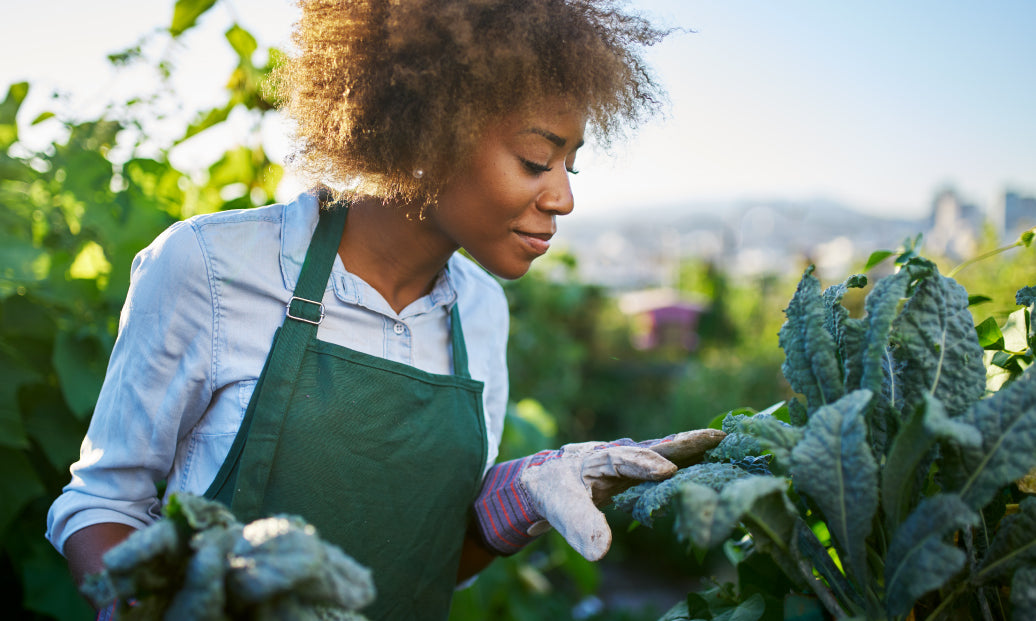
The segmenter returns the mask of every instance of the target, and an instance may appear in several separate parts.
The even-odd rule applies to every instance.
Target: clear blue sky
[[[753,198],[798,199],[831,198],[874,213],[916,216],[926,211],[936,190],[950,185],[981,206],[990,206],[1005,188],[1036,195],[1036,3],[1025,0],[984,2],[904,1],[642,0],[634,5],[670,24],[695,31],[675,34],[648,54],[672,97],[669,112],[607,155],[588,149],[576,167],[577,213],[588,215],[649,206]],[[75,93],[75,110],[100,105],[106,95],[133,91],[133,80],[120,80],[106,65],[105,54],[132,45],[147,29],[169,23],[173,0],[36,0],[30,3],[5,0],[0,31],[0,83],[28,78],[42,92],[55,87]],[[190,107],[215,102],[232,62],[218,35],[236,17],[265,44],[285,45],[296,10],[289,0],[235,0],[228,6],[216,7],[198,32],[190,34],[175,55],[181,67],[177,96]],[[266,130],[275,152],[286,153],[288,145],[277,125]],[[197,151],[184,159],[204,160],[204,142]]]

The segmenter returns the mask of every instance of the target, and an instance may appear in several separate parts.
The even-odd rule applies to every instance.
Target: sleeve
[[[133,259],[129,292],[120,317],[119,331],[89,428],[81,446],[79,460],[71,466],[71,481],[49,509],[46,538],[61,552],[68,536],[86,526],[109,521],[141,528],[159,517],[161,504],[155,484],[169,475],[178,441],[198,422],[213,398],[214,341],[219,313],[211,273],[195,227],[187,220],[173,225]]]
[[[491,354],[491,360],[493,367],[492,380],[486,390],[485,401],[487,416],[487,433],[489,444],[486,467],[487,471],[495,462],[498,457],[509,396],[509,371],[507,357],[507,350],[510,318],[508,303],[501,289],[497,312],[498,337],[495,341],[496,346]]]

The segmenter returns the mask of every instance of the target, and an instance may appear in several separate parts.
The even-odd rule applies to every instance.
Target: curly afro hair
[[[506,114],[528,112],[554,98],[587,112],[588,132],[604,145],[659,110],[664,94],[641,58],[641,49],[659,42],[668,33],[637,14],[624,11],[618,0],[301,0],[302,15],[293,32],[297,51],[276,68],[272,78],[284,111],[297,122],[298,151],[295,160],[301,171],[335,186],[351,185],[363,192],[386,199],[433,202],[442,186],[458,168],[488,121]],[[418,178],[412,173],[417,168],[430,172]]]

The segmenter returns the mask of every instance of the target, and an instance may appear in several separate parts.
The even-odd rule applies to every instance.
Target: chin
[[[483,268],[495,276],[505,280],[515,280],[525,275],[531,267],[531,263],[518,263],[506,265],[493,265],[481,264]]]
[[[528,267],[519,270],[501,271],[490,270],[491,273],[500,278],[507,280],[515,280],[520,278],[526,274],[530,269]]]

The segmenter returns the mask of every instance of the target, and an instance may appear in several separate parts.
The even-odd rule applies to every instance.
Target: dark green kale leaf
[[[975,577],[977,583],[984,584],[996,579],[1008,579],[1019,569],[1025,567],[1036,570],[1036,496],[1029,496],[1021,502],[1017,513],[1003,518],[992,542],[981,562]]]
[[[826,308],[821,294],[819,280],[812,275],[813,269],[812,265],[804,274],[785,312],[787,318],[779,332],[779,344],[787,355],[781,369],[793,390],[805,396],[807,412],[811,413],[823,405],[836,401],[844,392],[841,365],[836,348],[835,338],[825,327]]]
[[[866,583],[865,542],[871,531],[872,521],[878,505],[878,466],[869,444],[863,414],[872,397],[870,391],[858,389],[836,402],[818,409],[810,419],[804,437],[792,451],[791,477],[797,489],[808,497],[818,508],[832,535],[848,574],[854,575],[859,584]]]
[[[326,543],[318,537],[315,529],[300,518],[292,516],[276,516],[255,521],[244,527],[241,537],[236,540],[229,559],[228,586],[238,602],[248,605],[290,594],[306,605],[336,606],[348,609],[360,608],[373,601],[374,592],[369,570],[345,555],[337,548]]]
[[[867,277],[862,274],[856,274],[846,279],[843,283],[829,287],[823,293],[823,300],[826,308],[825,327],[834,337],[837,347],[837,352],[843,368],[843,383],[847,391],[858,388],[862,373],[860,356],[863,346],[866,325],[864,320],[849,318],[849,312],[841,303],[848,290],[852,288],[864,288],[867,284]]]
[[[748,476],[730,482],[719,490],[690,481],[684,482],[681,486],[680,500],[675,529],[680,539],[690,541],[701,549],[708,549],[724,541],[742,520],[751,519],[760,525],[760,530],[767,533],[786,549],[789,545],[796,512],[785,494],[788,484],[786,479],[769,476]],[[776,500],[770,503],[762,502],[771,497]]]
[[[737,462],[749,457],[754,457],[762,455],[763,447],[756,438],[745,433],[737,432],[727,434],[717,446],[707,452],[707,460],[719,462]]]
[[[1016,618],[1021,618],[1026,612],[1030,612],[1036,608],[1036,567],[1025,567],[1016,572],[1011,583],[1011,590],[1010,601]]]
[[[951,279],[933,272],[918,282],[914,293],[906,303],[893,325],[895,347],[893,353],[898,372],[900,412],[906,413],[923,405],[924,394],[932,394],[943,403],[950,417],[956,417],[985,394],[986,373],[983,361],[983,352],[975,330],[973,317],[968,309],[968,298],[966,290]]]
[[[200,621],[223,621],[231,619],[227,613],[227,598],[225,580],[227,572],[227,557],[242,531],[241,525],[232,521],[225,524],[213,525],[210,529],[197,532],[191,539],[190,545],[194,552],[187,562],[184,581],[181,588],[174,595],[165,616],[172,619],[190,619]],[[195,523],[209,523],[206,521],[196,521]]]
[[[959,492],[969,506],[977,510],[985,506],[1001,488],[1023,477],[1036,466],[1036,405],[1036,373],[1031,367],[1015,381],[991,396],[972,405],[958,420],[978,429],[983,439],[979,447],[947,445],[941,465],[941,472],[949,490]]]
[[[681,469],[669,479],[659,482],[646,482],[629,489],[613,498],[614,507],[630,514],[639,522],[652,527],[654,518],[664,515],[679,492],[683,483],[692,482],[718,491],[722,489],[728,482],[751,475],[744,469],[730,463],[702,463]]]
[[[1031,307],[1036,305],[1036,287],[1030,286],[1026,286],[1016,292],[1016,305],[1025,306]]]
[[[923,272],[922,268],[913,268],[908,265],[899,271],[878,281],[865,299],[866,324],[859,362],[846,361],[846,364],[859,369],[859,388],[869,390],[876,396],[868,414],[868,423],[875,450],[879,454],[884,454],[890,439],[895,433],[899,416],[896,407],[898,388],[895,366],[889,344],[893,323],[910,288],[911,282]]]
[[[105,571],[87,580],[83,591],[96,602],[107,604],[118,599],[117,618],[123,621],[166,619],[189,619],[202,621],[255,620],[263,619],[328,621],[364,618],[352,612],[369,604],[375,596],[370,572],[336,547],[321,540],[312,526],[294,516],[274,516],[242,526],[222,504],[185,494],[173,494],[164,510],[165,518],[137,532],[104,555]]]
[[[188,553],[187,541],[179,525],[169,520],[160,520],[149,527],[136,531],[120,544],[105,553],[103,560],[106,569],[105,573],[114,594],[122,603],[131,598],[138,599],[138,608],[165,608],[171,600],[174,592],[182,582],[185,570],[184,561]],[[138,596],[147,593],[147,598]]]
[[[929,469],[921,465],[931,461],[931,453],[938,442],[944,442],[963,447],[976,448],[981,445],[982,437],[975,427],[958,419],[951,419],[940,401],[930,394],[925,394],[925,408],[916,409],[900,430],[894,440],[882,472],[881,490],[883,507],[889,531],[893,532],[911,511],[919,495],[918,474],[927,475]]]
[[[978,514],[970,509],[956,494],[941,494],[924,499],[900,526],[891,542],[885,564],[886,604],[889,615],[895,617],[907,613],[919,597],[942,586],[964,566],[967,558],[965,552],[953,544],[951,536],[954,532],[975,524],[980,520]]]
[[[723,430],[727,435],[720,444],[707,453],[708,461],[725,462],[735,462],[747,469],[752,462],[749,458],[762,456],[768,453],[777,460],[779,468],[787,468],[790,463],[790,452],[804,434],[802,429],[784,422],[769,413],[761,413],[753,415],[728,414],[723,421]],[[769,474],[770,460],[767,459],[764,465]]]

